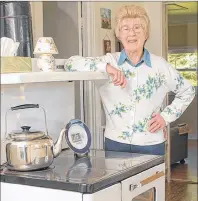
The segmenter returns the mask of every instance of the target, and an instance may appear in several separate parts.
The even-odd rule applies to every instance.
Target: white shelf
[[[15,84],[32,83],[52,82],[75,81],[73,80],[102,80],[107,79],[107,76],[99,72],[32,72],[30,73],[17,73],[1,74],[1,85]]]

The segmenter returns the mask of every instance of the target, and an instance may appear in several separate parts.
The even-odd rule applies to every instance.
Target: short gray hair
[[[123,19],[128,18],[139,18],[143,20],[143,27],[146,34],[147,39],[149,38],[150,32],[150,20],[146,11],[143,7],[135,5],[127,5],[129,6],[124,6],[120,8],[116,15],[115,21],[116,21],[115,33],[117,37],[119,35],[120,25]]]

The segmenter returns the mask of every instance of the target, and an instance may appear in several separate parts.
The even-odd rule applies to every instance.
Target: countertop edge
[[[101,190],[106,188],[128,178],[147,170],[148,169],[164,163],[164,158],[160,157],[147,163],[146,162],[144,167],[140,167],[138,166],[132,169],[128,169],[124,171],[120,174],[117,174],[110,178],[106,178],[94,184],[76,184],[63,181],[52,181],[40,179],[36,179],[27,177],[19,177],[16,175],[4,175],[0,174],[0,180],[1,182],[15,184],[24,185],[47,188],[59,190],[71,191],[81,193],[94,193]]]

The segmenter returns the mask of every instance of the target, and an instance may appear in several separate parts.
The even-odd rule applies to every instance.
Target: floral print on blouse
[[[132,66],[122,58],[122,63],[118,62],[121,54],[120,52],[112,54],[108,52],[105,56],[99,57],[89,57],[73,56],[68,59],[65,64],[65,69],[68,71],[94,71],[101,72],[106,74],[106,67],[107,63],[122,71],[127,80],[127,85],[123,90],[118,86],[114,86],[111,80],[103,85],[98,87],[104,107],[104,109],[106,116],[106,122],[105,137],[118,142],[139,145],[145,145],[162,143],[165,139],[164,138],[163,131],[161,130],[153,134],[148,132],[148,123],[151,118],[153,113],[156,112],[160,113],[167,125],[180,117],[195,97],[195,89],[187,80],[182,77],[178,71],[173,68],[161,57],[151,54],[147,52],[146,59],[149,58],[149,62],[143,59],[138,66]],[[162,110],[162,105],[167,93],[171,91],[175,93],[175,98],[171,104],[167,106]]]

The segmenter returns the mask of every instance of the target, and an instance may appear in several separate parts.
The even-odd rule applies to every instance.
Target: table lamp
[[[56,54],[58,54],[58,51],[53,39],[54,38],[48,37],[40,37],[38,40],[34,50],[34,54],[38,54],[40,55],[37,61],[38,68],[42,71],[48,72],[49,71],[53,71],[53,70],[55,66],[55,60],[53,56],[51,55]]]

